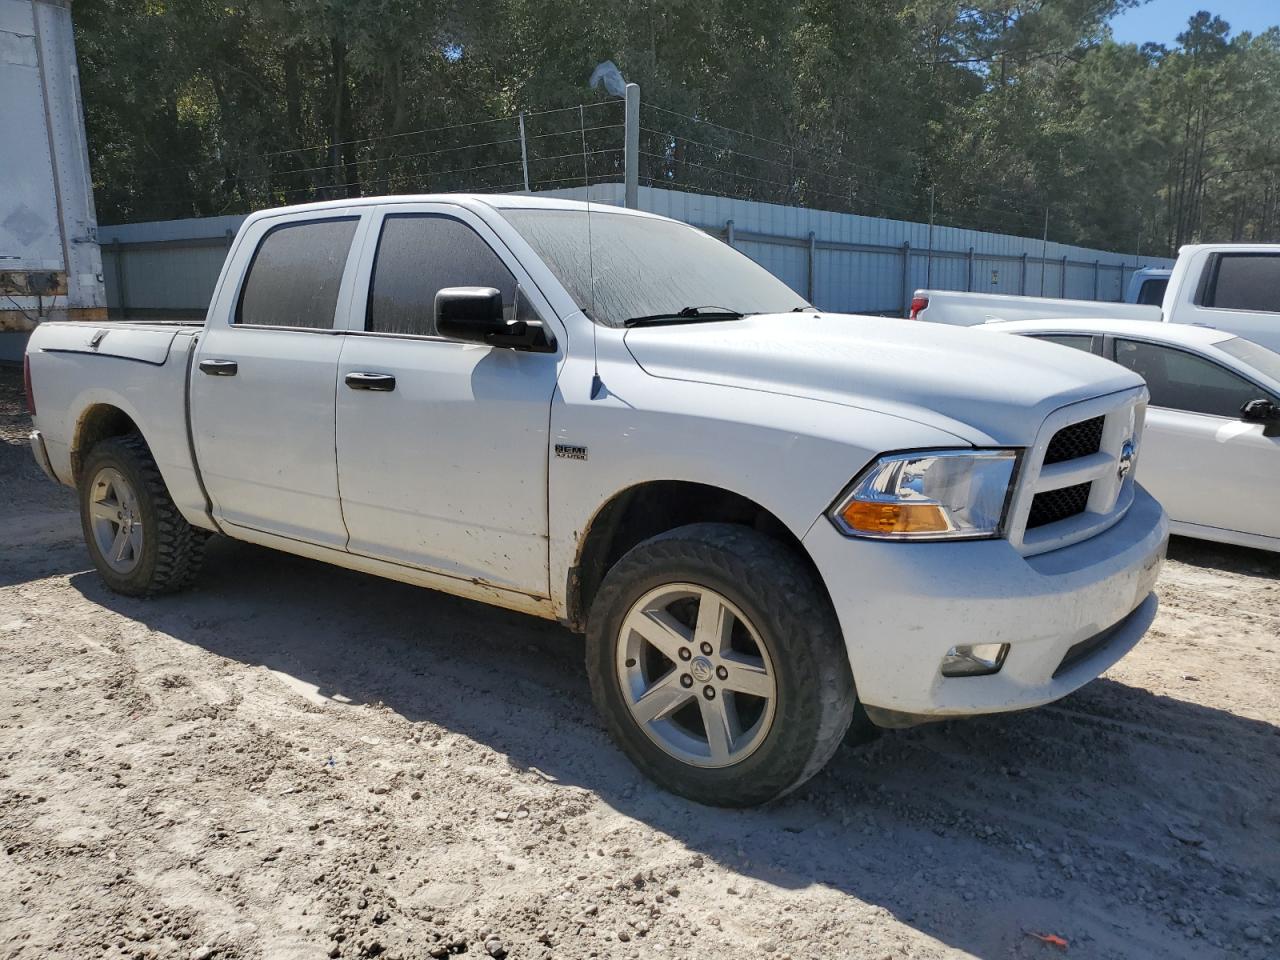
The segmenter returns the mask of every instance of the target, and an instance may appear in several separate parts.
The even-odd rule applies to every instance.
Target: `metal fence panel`
[[[933,228],[923,224],[640,186],[638,208],[689,223],[732,244],[824,310],[903,315],[917,287],[1106,300],[1121,300],[1127,280],[1137,266],[1169,266],[1171,259],[1118,254],[1033,239],[947,227]],[[245,217],[235,216],[101,227],[108,304],[116,315],[203,314],[232,237]],[[589,193],[592,202],[623,206],[624,188],[622,183],[592,184]],[[588,194],[584,187],[540,192],[544,195],[581,199]]]
[[[100,228],[108,308],[113,315],[137,317],[159,316],[184,317],[204,315],[228,249],[245,215],[229,216],[132,224]]]

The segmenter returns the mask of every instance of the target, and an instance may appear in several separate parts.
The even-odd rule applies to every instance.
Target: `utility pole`
[[[1139,267],[1140,252],[1142,235],[1143,219],[1143,210],[1140,208],[1139,212],[1137,237],[1135,249],[1135,268]]]
[[[629,209],[638,209],[638,174],[640,107],[640,88],[638,84],[628,83],[625,88],[624,141],[624,206]]]
[[[932,288],[931,276],[933,245],[933,233],[935,214],[936,187],[932,184],[929,189],[929,197],[930,201],[929,208],[928,237],[927,245],[928,245],[926,277],[926,288]]]
[[[1040,291],[1040,296],[1044,297],[1045,275],[1047,259],[1047,240],[1049,224],[1049,208],[1046,204],[1045,212],[1044,229],[1042,245],[1041,266]]]
[[[528,169],[527,145],[524,115],[524,111],[519,111],[519,131],[524,188],[525,192],[531,192]]]

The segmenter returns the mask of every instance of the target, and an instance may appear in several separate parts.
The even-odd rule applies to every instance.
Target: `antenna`
[[[580,132],[582,143],[582,156],[584,172],[584,193],[586,206],[588,246],[589,289],[590,312],[588,316],[592,329],[593,351],[593,374],[590,398],[594,400],[598,397],[603,388],[598,366],[597,325],[595,319],[593,246],[590,203],[590,189],[585,132],[584,107],[579,103]]]

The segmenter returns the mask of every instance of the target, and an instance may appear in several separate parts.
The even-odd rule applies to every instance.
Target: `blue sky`
[[[1121,42],[1143,43],[1149,41],[1174,45],[1176,36],[1184,30],[1188,18],[1199,10],[1207,10],[1219,16],[1231,25],[1232,35],[1247,30],[1256,34],[1270,26],[1280,26],[1280,3],[1275,0],[1148,0],[1150,1],[1115,18],[1111,23],[1115,39]]]

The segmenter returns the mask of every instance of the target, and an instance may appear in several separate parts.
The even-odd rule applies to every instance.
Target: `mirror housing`
[[[1241,418],[1247,422],[1276,423],[1280,422],[1280,406],[1267,399],[1248,400],[1241,408]]]
[[[535,352],[550,352],[555,347],[540,322],[534,321],[505,319],[501,291],[491,287],[451,287],[440,289],[436,294],[434,307],[437,332],[442,336],[453,340],[483,344],[489,346]]]
[[[1248,401],[1242,405],[1240,416],[1243,421],[1253,423],[1261,423],[1263,427],[1263,436],[1269,438],[1280,436],[1280,406],[1269,399],[1261,398]]]

